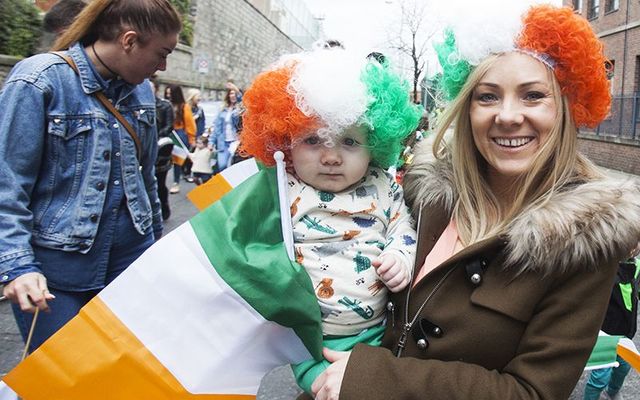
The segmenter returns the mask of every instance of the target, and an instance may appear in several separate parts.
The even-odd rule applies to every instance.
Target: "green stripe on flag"
[[[604,336],[599,336],[586,366],[588,368],[596,368],[599,366],[610,364],[616,362],[617,350],[617,345],[621,337],[622,336]]]
[[[311,281],[303,267],[289,260],[282,238],[275,168],[266,168],[249,178],[189,221],[201,245],[218,274],[243,298],[266,319],[293,329],[314,358],[321,359],[322,344],[321,315]]]

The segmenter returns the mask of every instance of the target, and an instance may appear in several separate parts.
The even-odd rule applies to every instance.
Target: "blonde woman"
[[[443,89],[452,101],[439,122],[434,143],[417,148],[415,160],[405,177],[405,194],[419,225],[416,264],[410,288],[393,296],[388,305],[387,330],[380,348],[358,345],[350,352],[325,351],[324,356],[334,363],[311,385],[316,399],[568,399],[589,357],[604,316],[619,261],[635,246],[640,236],[640,191],[636,183],[611,181],[577,152],[577,126],[596,125],[606,117],[610,100],[602,47],[586,21],[567,8],[539,5],[516,17],[517,30],[495,31],[500,23],[509,22],[503,9],[492,23],[464,23],[449,29],[438,51],[443,67]],[[478,26],[495,35],[480,37]],[[500,46],[507,32],[519,32]],[[466,36],[463,28],[477,28]]]
[[[201,98],[200,99],[201,94],[200,90],[196,89],[188,89],[186,96],[186,103],[190,106],[193,117],[195,121],[196,127],[196,132],[195,136],[197,140],[202,135],[205,130],[205,126],[206,122],[203,108],[199,105]]]

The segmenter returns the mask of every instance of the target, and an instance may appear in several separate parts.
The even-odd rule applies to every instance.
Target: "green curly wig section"
[[[409,98],[409,84],[391,71],[387,63],[381,64],[372,61],[366,65],[361,77],[372,100],[360,123],[368,125],[370,129],[368,137],[368,143],[373,163],[384,169],[396,164],[400,154],[404,148],[404,140],[416,130],[422,113],[422,108],[412,103]]]
[[[454,99],[459,93],[467,79],[472,69],[471,65],[466,61],[459,58],[454,35],[452,31],[448,29],[445,32],[445,41],[434,45],[440,64],[443,70],[440,82],[440,88],[448,100]]]

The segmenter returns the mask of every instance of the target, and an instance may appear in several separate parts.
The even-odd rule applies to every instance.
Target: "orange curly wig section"
[[[563,93],[569,101],[575,125],[592,127],[597,125],[608,115],[611,98],[606,72],[607,60],[603,53],[603,46],[594,33],[588,21],[577,15],[568,7],[559,8],[544,5],[532,7],[523,19],[524,28],[519,37],[517,44],[519,48],[550,56],[555,62],[554,72]]]
[[[253,156],[269,167],[275,165],[273,154],[279,150],[285,152],[285,159],[290,160],[290,151],[292,140],[303,134],[320,126],[315,118],[307,116],[300,111],[295,104],[295,100],[288,92],[287,88],[295,64],[264,72],[258,75],[243,97],[243,103],[246,110],[243,116],[243,129],[241,135],[240,150],[242,154]]]

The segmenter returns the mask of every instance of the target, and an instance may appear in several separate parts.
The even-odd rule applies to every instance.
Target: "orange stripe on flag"
[[[232,186],[227,181],[222,174],[217,174],[204,184],[197,187],[188,193],[187,196],[191,201],[200,211],[203,210],[221,198],[227,193],[232,190]]]
[[[630,364],[636,371],[640,372],[640,356],[636,353],[618,343],[617,348],[617,354]]]
[[[174,155],[172,155],[172,162],[176,165],[180,166],[184,165],[184,164],[186,160],[185,158],[181,158]]]
[[[175,378],[118,319],[100,298],[96,297],[85,306],[76,317],[7,375],[2,379],[23,398],[31,400],[108,400],[129,400],[140,399],[169,400],[197,399],[234,400],[256,399],[253,395],[190,394]],[[32,380],[34,376],[38,376],[37,381]]]

